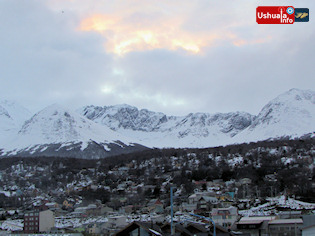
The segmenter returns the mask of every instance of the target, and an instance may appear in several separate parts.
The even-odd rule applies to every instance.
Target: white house
[[[54,213],[50,210],[45,210],[47,211],[43,211],[39,212],[39,232],[48,232],[52,229],[51,228],[55,227],[55,222]]]
[[[227,228],[230,228],[238,219],[238,209],[235,207],[231,206],[227,208],[213,208],[211,212],[211,214],[212,218],[215,223]]]

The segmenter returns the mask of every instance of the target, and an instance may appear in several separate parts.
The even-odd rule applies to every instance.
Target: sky
[[[270,100],[292,88],[315,90],[315,68],[314,64],[315,42],[315,24],[312,17],[315,1],[311,0],[288,1],[284,0],[224,0],[92,0],[0,0],[0,99],[13,100],[34,112],[54,103],[60,104],[75,109],[85,105],[98,105],[102,106],[125,104],[173,115],[183,115],[193,112],[205,112],[209,113],[243,111],[256,115]],[[256,6],[289,6],[310,8],[310,22],[290,25],[257,25],[256,20]]]

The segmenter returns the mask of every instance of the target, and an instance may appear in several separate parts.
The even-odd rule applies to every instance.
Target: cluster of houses
[[[274,216],[263,216],[239,217],[237,208],[232,206],[227,208],[213,208],[208,217],[201,217],[201,221],[197,219],[193,220],[180,221],[175,216],[173,223],[167,221],[168,217],[164,215],[159,215],[155,214],[149,219],[141,221],[139,219],[131,221],[126,215],[107,215],[107,222],[88,224],[84,230],[80,229],[90,235],[110,235],[121,236],[136,235],[141,236],[154,235],[158,236],[163,235],[182,235],[186,236],[203,235],[214,235],[214,231],[218,235],[269,236],[281,236],[285,235],[292,236],[308,236],[315,235],[315,215],[301,215],[301,212],[289,212]],[[55,226],[55,220],[54,213],[50,210],[36,210],[25,213],[24,218],[24,223],[23,232],[26,234],[42,233],[43,234],[69,234],[74,233],[78,234],[81,230],[69,229],[70,228],[58,229]]]
[[[253,185],[250,178],[231,179],[227,182],[220,179],[209,181],[199,181],[191,180],[191,191],[186,190],[184,181],[178,181],[178,186],[174,191],[174,200],[173,208],[170,207],[170,186],[176,183],[175,178],[181,176],[182,172],[192,174],[192,170],[198,167],[198,160],[192,156],[185,162],[176,157],[169,158],[169,165],[173,168],[168,170],[167,165],[154,164],[155,160],[148,160],[138,163],[134,161],[124,166],[114,167],[107,172],[101,172],[96,168],[84,168],[72,176],[63,171],[64,165],[56,167],[59,171],[57,177],[65,182],[58,181],[55,188],[41,189],[42,177],[47,181],[53,179],[50,175],[49,167],[30,167],[19,164],[11,167],[10,171],[0,171],[0,179],[4,184],[0,188],[0,194],[4,198],[24,204],[15,204],[16,208],[9,209],[17,213],[16,219],[23,219],[23,226],[18,233],[30,234],[34,233],[69,234],[112,235],[212,235],[249,235],[265,236],[315,235],[315,208],[307,212],[292,210],[288,207],[275,212],[264,212],[251,216],[242,213],[241,211],[256,206],[256,200],[261,199],[259,188]],[[277,181],[276,174],[270,174],[265,176],[266,183],[270,184],[270,193],[264,194],[264,196],[274,196],[278,194],[272,184]],[[103,196],[96,196],[93,200],[84,197],[87,192],[98,192],[108,194],[106,201],[96,200]],[[188,163],[187,170],[183,171],[183,163]],[[25,180],[18,186],[16,179]],[[174,212],[173,223],[170,216]],[[144,172],[137,175],[137,170]],[[63,220],[71,223],[62,224]],[[76,224],[71,222],[81,222]]]
[[[173,206],[174,217],[172,221],[170,217],[171,213],[170,206],[165,205],[162,199],[152,199],[142,206],[125,206],[116,211],[112,208],[102,204],[98,201],[93,204],[75,207],[74,199],[64,200],[61,206],[53,202],[49,202],[44,200],[31,211],[24,212],[24,223],[23,232],[18,233],[32,234],[35,233],[65,234],[79,234],[83,232],[90,235],[135,235],[139,236],[156,235],[214,235],[214,231],[218,235],[270,236],[299,235],[303,236],[315,235],[315,215],[311,214],[305,215],[305,212],[288,210],[283,211],[276,215],[258,216],[243,216],[239,214],[239,209],[233,205],[232,196],[225,195],[219,196],[210,191],[204,191],[195,193],[189,196],[187,200]],[[66,216],[69,220],[74,219],[83,219],[102,216],[107,220],[83,224],[79,227],[56,227],[55,221]],[[74,209],[70,212],[66,211],[66,207]]]

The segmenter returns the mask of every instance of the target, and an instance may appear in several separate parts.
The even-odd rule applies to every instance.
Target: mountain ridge
[[[83,156],[79,153],[86,150],[84,155],[91,155],[95,158],[101,158],[120,152],[138,150],[146,148],[201,148],[219,146],[231,144],[276,139],[284,137],[295,138],[307,135],[314,136],[315,126],[315,91],[308,90],[291,89],[268,102],[256,116],[245,112],[213,113],[190,113],[184,116],[169,116],[161,112],[156,112],[131,106],[126,104],[111,106],[99,106],[89,105],[73,111],[55,104],[45,108],[30,118],[18,129],[0,129],[0,135],[10,137],[4,145],[2,140],[0,147],[0,156],[21,154],[26,155],[36,155],[45,153],[51,156],[54,152],[68,154],[75,150],[76,155]],[[0,119],[10,121],[11,112],[0,107]],[[111,153],[112,149],[117,150]],[[19,131],[12,134],[15,130]]]
[[[2,149],[3,155],[22,155],[26,156],[33,155],[51,155],[64,153],[64,155],[72,156],[74,151],[78,155],[82,156],[84,152],[90,154],[94,152],[94,155],[101,157],[111,152],[118,154],[123,153],[133,147],[137,150],[141,145],[137,145],[126,137],[113,131],[107,127],[101,126],[72,111],[57,104],[53,104],[38,112],[25,122],[16,134],[6,142],[6,147]],[[89,150],[93,146],[95,150]],[[98,155],[95,154],[97,151]]]

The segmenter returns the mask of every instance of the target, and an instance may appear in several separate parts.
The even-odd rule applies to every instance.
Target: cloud
[[[183,114],[200,111],[211,112],[222,112],[244,110],[257,114],[263,105],[275,96],[293,87],[311,89],[315,87],[311,77],[314,73],[312,49],[314,45],[314,22],[286,25],[258,25],[255,21],[255,9],[262,2],[247,0],[242,1],[166,0],[153,1],[149,0],[100,0],[92,2],[84,0],[49,0],[45,1],[33,0],[23,1],[17,0],[5,1],[1,1],[0,15],[0,52],[0,90],[2,97],[17,100],[28,107],[39,109],[51,103],[59,102],[75,108],[85,104],[106,105],[125,103],[171,114]],[[301,0],[299,6],[313,8],[315,4]],[[282,0],[276,4],[285,4]]]
[[[80,30],[85,31],[95,31],[101,34],[106,40],[105,45],[106,51],[120,55],[123,55],[132,51],[143,51],[155,49],[161,49],[176,50],[181,49],[193,53],[199,53],[202,47],[209,45],[220,37],[215,33],[209,33],[206,35],[199,34],[199,35],[189,33],[179,29],[182,22],[178,19],[164,19],[157,22],[151,22],[143,24],[134,24],[130,21],[126,22],[118,16],[112,15],[103,15],[97,14],[84,19],[81,23]]]
[[[220,41],[229,41],[237,46],[248,44],[264,43],[265,38],[256,38],[249,41],[239,36],[231,27],[242,25],[248,25],[248,21],[242,20],[235,24],[234,17],[240,15],[240,12],[230,11],[235,3],[231,2],[228,9],[226,4],[216,4],[214,8],[210,3],[205,4],[200,1],[162,1],[163,4],[157,2],[147,1],[132,1],[138,3],[137,7],[128,5],[128,1],[124,3],[119,2],[121,9],[117,10],[112,6],[114,12],[110,14],[99,11],[83,18],[78,29],[84,31],[93,31],[97,32],[103,36],[106,51],[119,55],[123,55],[130,52],[137,51],[144,51],[158,49],[164,49],[174,51],[182,50],[194,54],[202,53],[204,49],[217,46]],[[229,12],[228,15],[223,13]],[[204,6],[203,10],[200,6]],[[221,9],[226,9],[226,12]]]
[[[95,34],[83,34],[76,30],[76,17],[72,15],[65,15],[60,12],[54,12],[49,10],[44,4],[37,1],[9,1],[2,5],[0,11],[0,30],[1,46],[0,68],[1,74],[0,79],[1,85],[0,90],[3,97],[10,98],[21,101],[23,103],[34,104],[34,109],[60,101],[74,100],[78,98],[84,99],[90,95],[94,95],[99,86],[106,78],[103,71],[110,70],[112,59],[102,52],[102,42],[100,37]]]

